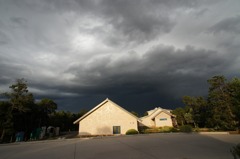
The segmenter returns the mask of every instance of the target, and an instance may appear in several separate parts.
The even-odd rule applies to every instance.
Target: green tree
[[[10,86],[10,91],[2,94],[6,99],[6,101],[0,103],[0,138],[2,141],[5,135],[5,134],[13,136],[15,132],[22,131],[24,131],[26,139],[29,138],[31,132],[38,127],[45,125],[48,126],[49,124],[49,115],[50,117],[54,113],[57,108],[57,105],[53,100],[49,99],[43,99],[39,102],[37,103],[36,104],[34,99],[33,94],[28,91],[27,81],[23,79],[17,79],[15,83]]]
[[[44,112],[45,113],[48,115],[49,115],[55,112],[57,108],[57,104],[51,99],[50,99],[45,98],[41,100],[38,104]]]
[[[27,82],[23,79],[17,79],[16,82],[9,87],[10,88],[10,92],[7,92],[3,94],[8,100],[9,104],[10,102],[9,109],[9,121],[11,118],[11,123],[13,123],[13,127],[15,131],[20,131],[24,130],[26,133],[26,134],[30,133],[35,121],[34,117],[34,113],[32,113],[32,110],[35,109],[35,105],[34,101],[33,94],[28,92]]]
[[[189,125],[193,125],[192,124],[196,127],[196,124],[193,119],[192,111],[191,107],[190,109],[189,107],[187,111],[184,115],[185,122]]]
[[[236,124],[239,130],[240,128],[240,79],[238,78],[233,78],[228,84],[228,89],[231,99],[231,105],[233,113],[235,117]]]
[[[178,125],[185,125],[186,123],[185,117],[186,111],[186,109],[181,107],[175,109],[170,113],[174,113],[172,114],[176,115],[176,118]]]
[[[87,112],[87,110],[83,109],[78,113],[72,113],[68,111],[58,111],[54,113],[50,116],[50,122],[49,122],[51,126],[60,127],[61,132],[62,131],[77,130],[78,126],[78,125],[73,124],[73,122],[82,116]]]
[[[172,113],[175,114],[179,125],[190,124],[194,123],[194,126],[203,127],[209,127],[214,128],[220,130],[233,130],[238,127],[240,129],[240,78],[234,78],[228,82],[224,76],[214,76],[208,80],[209,86],[208,97],[206,101],[203,97],[198,97],[184,96],[183,99],[184,107],[173,110]]]
[[[56,112],[57,108],[57,104],[51,99],[43,98],[45,99],[43,99],[39,102],[37,104],[40,115],[38,121],[39,128],[41,126],[49,126],[49,120],[50,116],[54,114]]]
[[[10,103],[5,101],[0,101],[0,142],[2,142],[3,141],[6,134],[9,135],[10,133],[10,136],[13,130],[13,126],[12,117],[10,110],[11,112],[10,107]]]
[[[234,128],[235,126],[234,115],[231,108],[232,107],[231,102],[231,97],[228,91],[228,87],[224,76],[215,76],[208,80],[209,85],[210,84],[208,96],[208,114],[210,117],[208,120],[208,126],[213,127],[216,129],[227,130],[235,129]]]
[[[11,111],[15,111],[14,110],[21,112],[27,112],[34,102],[33,94],[28,92],[27,81],[26,81],[23,79],[17,79],[15,84],[12,84],[9,88],[12,90],[9,92],[4,93],[4,96],[8,98],[10,103],[11,103]]]
[[[191,118],[191,122],[193,123],[195,127],[204,127],[206,122],[206,111],[207,101],[202,97],[196,97],[184,96],[183,98],[183,102],[188,109],[188,113],[187,113],[188,118]],[[186,114],[185,115],[186,117]]]

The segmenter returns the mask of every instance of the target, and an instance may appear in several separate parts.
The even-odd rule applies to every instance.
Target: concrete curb
[[[212,134],[217,135],[229,135],[231,133],[227,132],[198,132],[198,134],[202,134],[205,135],[203,134],[209,135],[207,134],[214,135]]]

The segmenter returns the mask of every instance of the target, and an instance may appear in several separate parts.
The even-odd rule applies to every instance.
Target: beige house
[[[148,115],[141,118],[140,117],[141,122],[139,126],[154,127],[159,127],[168,126],[172,127],[177,125],[176,124],[175,115],[171,114],[170,110],[164,109],[159,107],[152,110],[148,111],[147,112]]]
[[[79,124],[79,135],[92,135],[121,134],[125,134],[127,130],[132,129],[138,130],[138,118],[132,114],[112,101],[108,99],[106,99],[101,103],[88,112],[86,114],[75,121],[74,124]]]

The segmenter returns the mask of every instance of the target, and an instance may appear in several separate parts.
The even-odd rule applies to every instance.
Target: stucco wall
[[[160,113],[160,114],[155,117],[155,119],[156,127],[171,126],[172,127],[173,126],[171,116],[163,112]],[[168,119],[166,120],[159,120],[161,119]]]
[[[109,134],[113,134],[113,126],[120,126],[121,128],[121,134],[125,134],[127,130],[132,129],[138,130],[137,127],[137,119],[132,116],[125,111],[118,107],[113,103],[109,102],[106,102],[105,104],[96,110],[85,118],[80,121],[79,126],[79,133],[80,135],[84,135]]]
[[[149,116],[148,116],[141,118],[141,122],[140,126],[156,127],[171,126],[173,126],[171,116],[163,112],[159,112],[162,110],[160,110],[155,112],[154,113]],[[168,120],[159,120],[162,118],[166,118]],[[153,120],[152,118],[158,113],[159,113]]]
[[[148,117],[141,118],[141,125],[140,123],[141,126],[154,127],[155,125],[154,121],[151,119],[151,116],[146,116]]]

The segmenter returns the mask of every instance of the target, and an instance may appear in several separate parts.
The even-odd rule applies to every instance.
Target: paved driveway
[[[129,136],[109,137],[90,139],[79,139],[61,140],[38,142],[19,143],[4,145],[0,145],[0,159],[96,159],[161,159],[229,159],[233,158],[229,150],[234,145],[240,142],[240,135],[209,135],[187,134],[177,134],[172,133],[168,134],[159,134],[143,135]]]

